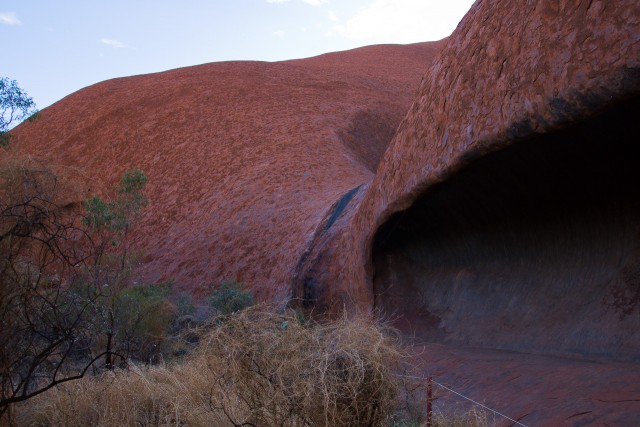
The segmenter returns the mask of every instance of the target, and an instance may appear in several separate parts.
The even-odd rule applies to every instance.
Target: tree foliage
[[[132,275],[137,255],[130,250],[129,232],[141,215],[141,210],[148,204],[144,191],[148,177],[140,170],[134,169],[124,173],[117,189],[115,198],[111,200],[103,200],[95,195],[84,202],[85,215],[82,222],[92,239],[92,252],[90,260],[85,266],[82,278],[75,285],[76,292],[87,301],[94,301],[91,308],[94,321],[92,333],[101,339],[96,340],[92,348],[94,354],[106,353],[105,366],[112,369],[115,362],[111,356],[117,354],[125,358],[133,356],[148,358],[147,344],[140,330],[145,318],[152,315],[153,310],[159,311],[153,314],[159,322],[167,317],[155,293],[132,287]],[[165,299],[166,295],[159,299]]]
[[[124,173],[119,185],[116,198],[112,201],[104,201],[99,197],[95,195],[84,202],[86,213],[84,223],[88,226],[95,232],[115,232],[120,238],[130,228],[132,224],[139,216],[142,208],[146,206],[148,202],[144,193],[144,189],[148,179],[142,171],[137,169],[133,169]]]
[[[18,86],[17,82],[6,77],[0,77],[0,146],[7,145],[10,140],[9,130],[14,126],[27,119],[34,120],[38,113],[33,99],[22,89]]]

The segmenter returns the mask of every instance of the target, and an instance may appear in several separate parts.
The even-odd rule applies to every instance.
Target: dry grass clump
[[[196,412],[196,402],[189,400],[194,397],[185,388],[190,380],[198,378],[197,373],[185,366],[169,368],[160,366],[143,368],[132,365],[129,370],[118,370],[101,375],[67,383],[18,406],[15,415],[16,425],[43,426],[150,426],[223,425],[221,420],[217,421],[214,413],[201,416]]]
[[[179,364],[144,368],[136,367],[66,384],[16,408],[16,420],[21,425],[62,426],[122,426],[126,425],[219,426],[381,426],[387,424],[398,407],[401,380],[393,374],[399,371],[402,359],[397,340],[382,328],[364,319],[341,319],[324,323],[302,322],[293,313],[282,315],[261,307],[255,307],[215,321],[199,331],[200,341],[195,351]]]
[[[382,425],[393,411],[396,400],[397,381],[392,371],[400,366],[400,358],[395,341],[378,327],[364,320],[344,318],[325,324],[304,325],[294,317],[278,316],[259,310],[248,310],[230,319],[208,333],[202,343],[200,350],[216,383],[214,399],[233,424],[250,423],[256,425],[301,425],[326,426]]]

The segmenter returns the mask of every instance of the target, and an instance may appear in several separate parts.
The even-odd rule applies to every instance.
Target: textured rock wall
[[[640,185],[640,133],[634,123],[640,115],[640,99],[619,106],[592,120],[534,138],[482,157],[447,180],[433,187],[408,209],[395,215],[378,231],[374,244],[374,285],[377,308],[396,320],[396,324],[420,339],[476,347],[489,347],[525,352],[640,361],[640,304],[628,313],[633,295],[640,292]]]
[[[619,264],[608,258],[605,250],[586,249],[585,259],[574,265],[574,257],[583,257],[582,246],[614,245],[619,250],[628,231],[622,232],[614,216],[597,213],[591,226],[586,218],[575,231],[561,234],[564,262],[553,255],[553,226],[535,244],[527,242],[527,234],[545,224],[535,220],[536,209],[519,216],[500,211],[513,206],[494,197],[482,197],[476,207],[459,200],[443,205],[439,217],[443,242],[432,242],[420,228],[408,229],[405,235],[422,241],[412,246],[417,250],[431,244],[426,259],[418,257],[410,274],[409,252],[400,257],[403,266],[395,270],[393,257],[378,265],[373,258],[375,233],[395,214],[406,210],[417,202],[427,205],[430,199],[420,202],[436,184],[451,180],[452,195],[461,196],[466,192],[490,195],[492,187],[514,198],[515,205],[529,202],[514,196],[523,192],[539,193],[541,205],[556,206],[563,214],[577,208],[587,213],[597,205],[599,199],[618,184],[629,191],[620,200],[636,194],[622,178],[608,178],[617,171],[616,165],[604,167],[593,162],[600,157],[597,150],[589,160],[567,155],[555,167],[579,171],[587,187],[595,182],[579,162],[592,165],[610,186],[591,201],[583,185],[563,183],[563,175],[542,178],[526,161],[512,164],[508,157],[497,165],[506,173],[519,170],[526,188],[487,182],[464,184],[465,168],[488,154],[523,144],[548,148],[533,151],[543,166],[545,157],[561,156],[563,137],[540,137],[594,119],[597,115],[621,105],[638,115],[632,100],[640,94],[640,4],[635,1],[556,1],[518,2],[488,0],[476,2],[427,72],[412,106],[379,165],[376,176],[350,208],[321,249],[299,282],[315,282],[319,303],[331,306],[353,304],[365,307],[381,306],[384,296],[376,297],[373,282],[374,275],[378,278],[377,291],[388,289],[395,274],[402,276],[406,294],[421,301],[431,298],[411,289],[411,281],[438,283],[440,295],[453,284],[455,275],[474,293],[470,284],[477,283],[479,292],[495,292],[512,285],[510,277],[553,275],[537,293],[543,294],[568,276],[592,277],[599,268],[587,266],[605,264],[601,274]],[[535,248],[546,255],[533,259],[522,273],[515,272],[494,289],[482,256],[502,245],[512,257],[529,259],[527,253]],[[481,237],[466,265],[460,265],[462,250],[465,238],[452,236],[469,228],[465,221],[473,219],[472,209],[493,220],[480,220]],[[615,150],[616,144],[605,137],[595,142],[569,134],[573,149],[578,152],[592,143],[602,152],[613,150],[613,159],[636,158],[636,151]],[[571,196],[564,202],[557,202],[558,192],[547,193],[540,179],[556,180]],[[459,320],[474,309],[463,306],[474,298],[460,290]],[[583,292],[574,284],[582,279],[572,278],[564,284],[569,299]],[[494,259],[498,272],[506,273],[516,260]],[[424,324],[439,324],[438,313],[424,313]],[[502,231],[510,221],[522,221],[511,236]],[[441,264],[453,263],[455,267],[443,282]],[[490,168],[478,166],[483,180],[491,180]],[[471,271],[481,264],[486,269],[477,280]],[[637,133],[626,135],[627,146],[635,144]],[[568,330],[559,333],[556,343],[573,333]],[[607,281],[603,278],[594,281],[592,289]],[[592,232],[614,237],[587,237]],[[402,304],[391,299],[389,305],[402,308]],[[581,341],[579,352],[591,345]],[[559,224],[571,224],[573,219],[559,220]],[[635,347],[625,358],[637,354]],[[638,223],[631,221],[631,234]],[[632,217],[638,211],[627,207]],[[552,207],[545,213],[554,216]],[[458,337],[461,343],[470,338]],[[555,346],[548,342],[547,350]]]
[[[289,297],[292,273],[331,206],[346,192],[371,178],[380,156],[405,113],[421,77],[442,43],[423,43],[411,45],[381,45],[279,63],[245,62],[212,63],[154,74],[111,80],[81,90],[43,110],[39,121],[16,128],[16,140],[7,150],[1,149],[0,156],[35,156],[46,162],[75,168],[90,185],[81,196],[87,197],[94,192],[103,194],[118,181],[123,171],[135,167],[144,170],[149,177],[148,192],[150,203],[136,237],[137,249],[143,253],[140,280],[154,281],[173,280],[178,288],[203,295],[225,278],[241,281],[254,288],[262,299],[284,302]]]

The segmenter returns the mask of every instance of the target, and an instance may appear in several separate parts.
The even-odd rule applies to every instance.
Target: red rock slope
[[[88,179],[87,195],[113,185],[125,169],[140,168],[147,173],[150,204],[136,239],[139,247],[144,248],[143,279],[154,281],[173,279],[184,290],[203,291],[225,279],[237,279],[255,288],[261,297],[283,299],[289,295],[292,272],[328,208],[346,191],[370,180],[381,155],[407,109],[423,74],[442,43],[375,46],[280,63],[248,62],[213,63],[154,74],[116,79],[85,88],[44,109],[38,122],[16,128],[16,140],[7,152],[12,155],[35,155],[50,162],[77,167]]]

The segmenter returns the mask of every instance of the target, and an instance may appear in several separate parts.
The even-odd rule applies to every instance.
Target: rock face
[[[424,78],[416,98],[384,156],[375,177],[318,252],[318,262],[311,261],[298,282],[298,294],[329,304],[359,303],[397,317],[400,325],[426,338],[467,345],[640,361],[640,316],[627,314],[629,300],[639,291],[640,205],[639,133],[633,121],[640,111],[640,5],[636,2],[533,2],[514,8],[501,1],[477,1],[452,36]]]
[[[478,401],[486,399],[529,425],[635,425],[640,416],[640,391],[636,386],[608,388],[607,384],[640,384],[640,228],[640,134],[636,122],[640,114],[640,2],[546,1],[514,3],[500,0],[478,1],[459,25],[426,74],[413,103],[381,161],[373,180],[363,186],[328,232],[316,242],[296,278],[296,294],[308,304],[340,309],[343,305],[378,311],[419,342],[444,343],[451,347],[430,347],[425,358],[430,373],[436,372]],[[556,365],[545,360],[513,356],[513,363],[502,363],[515,353],[490,353],[495,349],[600,361],[599,369],[570,363]],[[581,405],[575,405],[575,387],[582,388]],[[463,347],[488,349],[459,353],[453,350]]]
[[[151,202],[139,239],[148,248],[142,269],[147,280],[173,279],[187,289],[204,291],[213,282],[230,277],[253,286],[262,299],[286,300],[291,294],[306,307],[374,311],[395,320],[399,328],[428,343],[427,369],[474,399],[484,401],[529,425],[636,425],[640,415],[640,171],[640,3],[636,0],[528,1],[478,0],[450,38],[438,43],[403,46],[379,46],[284,63],[221,63],[110,81],[80,91],[44,111],[42,121],[17,129],[16,154],[43,153],[54,162],[80,166],[90,181],[107,187],[125,170],[136,166],[148,172]]]
[[[140,168],[148,175],[150,206],[146,211],[137,238],[138,247],[143,249],[142,281],[174,280],[179,288],[202,294],[224,279],[236,279],[254,288],[262,299],[287,300],[293,270],[329,207],[347,191],[371,180],[380,157],[409,106],[420,79],[442,42],[401,45],[382,45],[280,63],[244,62],[214,63],[160,73],[112,80],[80,90],[43,111],[38,122],[16,128],[16,140],[7,152],[11,155],[36,155],[53,164],[71,165],[81,171],[90,185],[85,196],[113,187],[125,169]]]
[[[408,209],[392,217],[379,229],[374,241],[374,289],[377,306],[401,316],[404,327],[415,331],[423,338],[470,346],[500,348],[518,351],[640,361],[640,309],[625,315],[625,304],[618,293],[625,289],[631,294],[640,288],[640,170],[637,163],[640,158],[640,132],[631,124],[640,112],[640,102],[622,103],[590,120],[518,143],[475,160],[443,182],[433,186]]]

